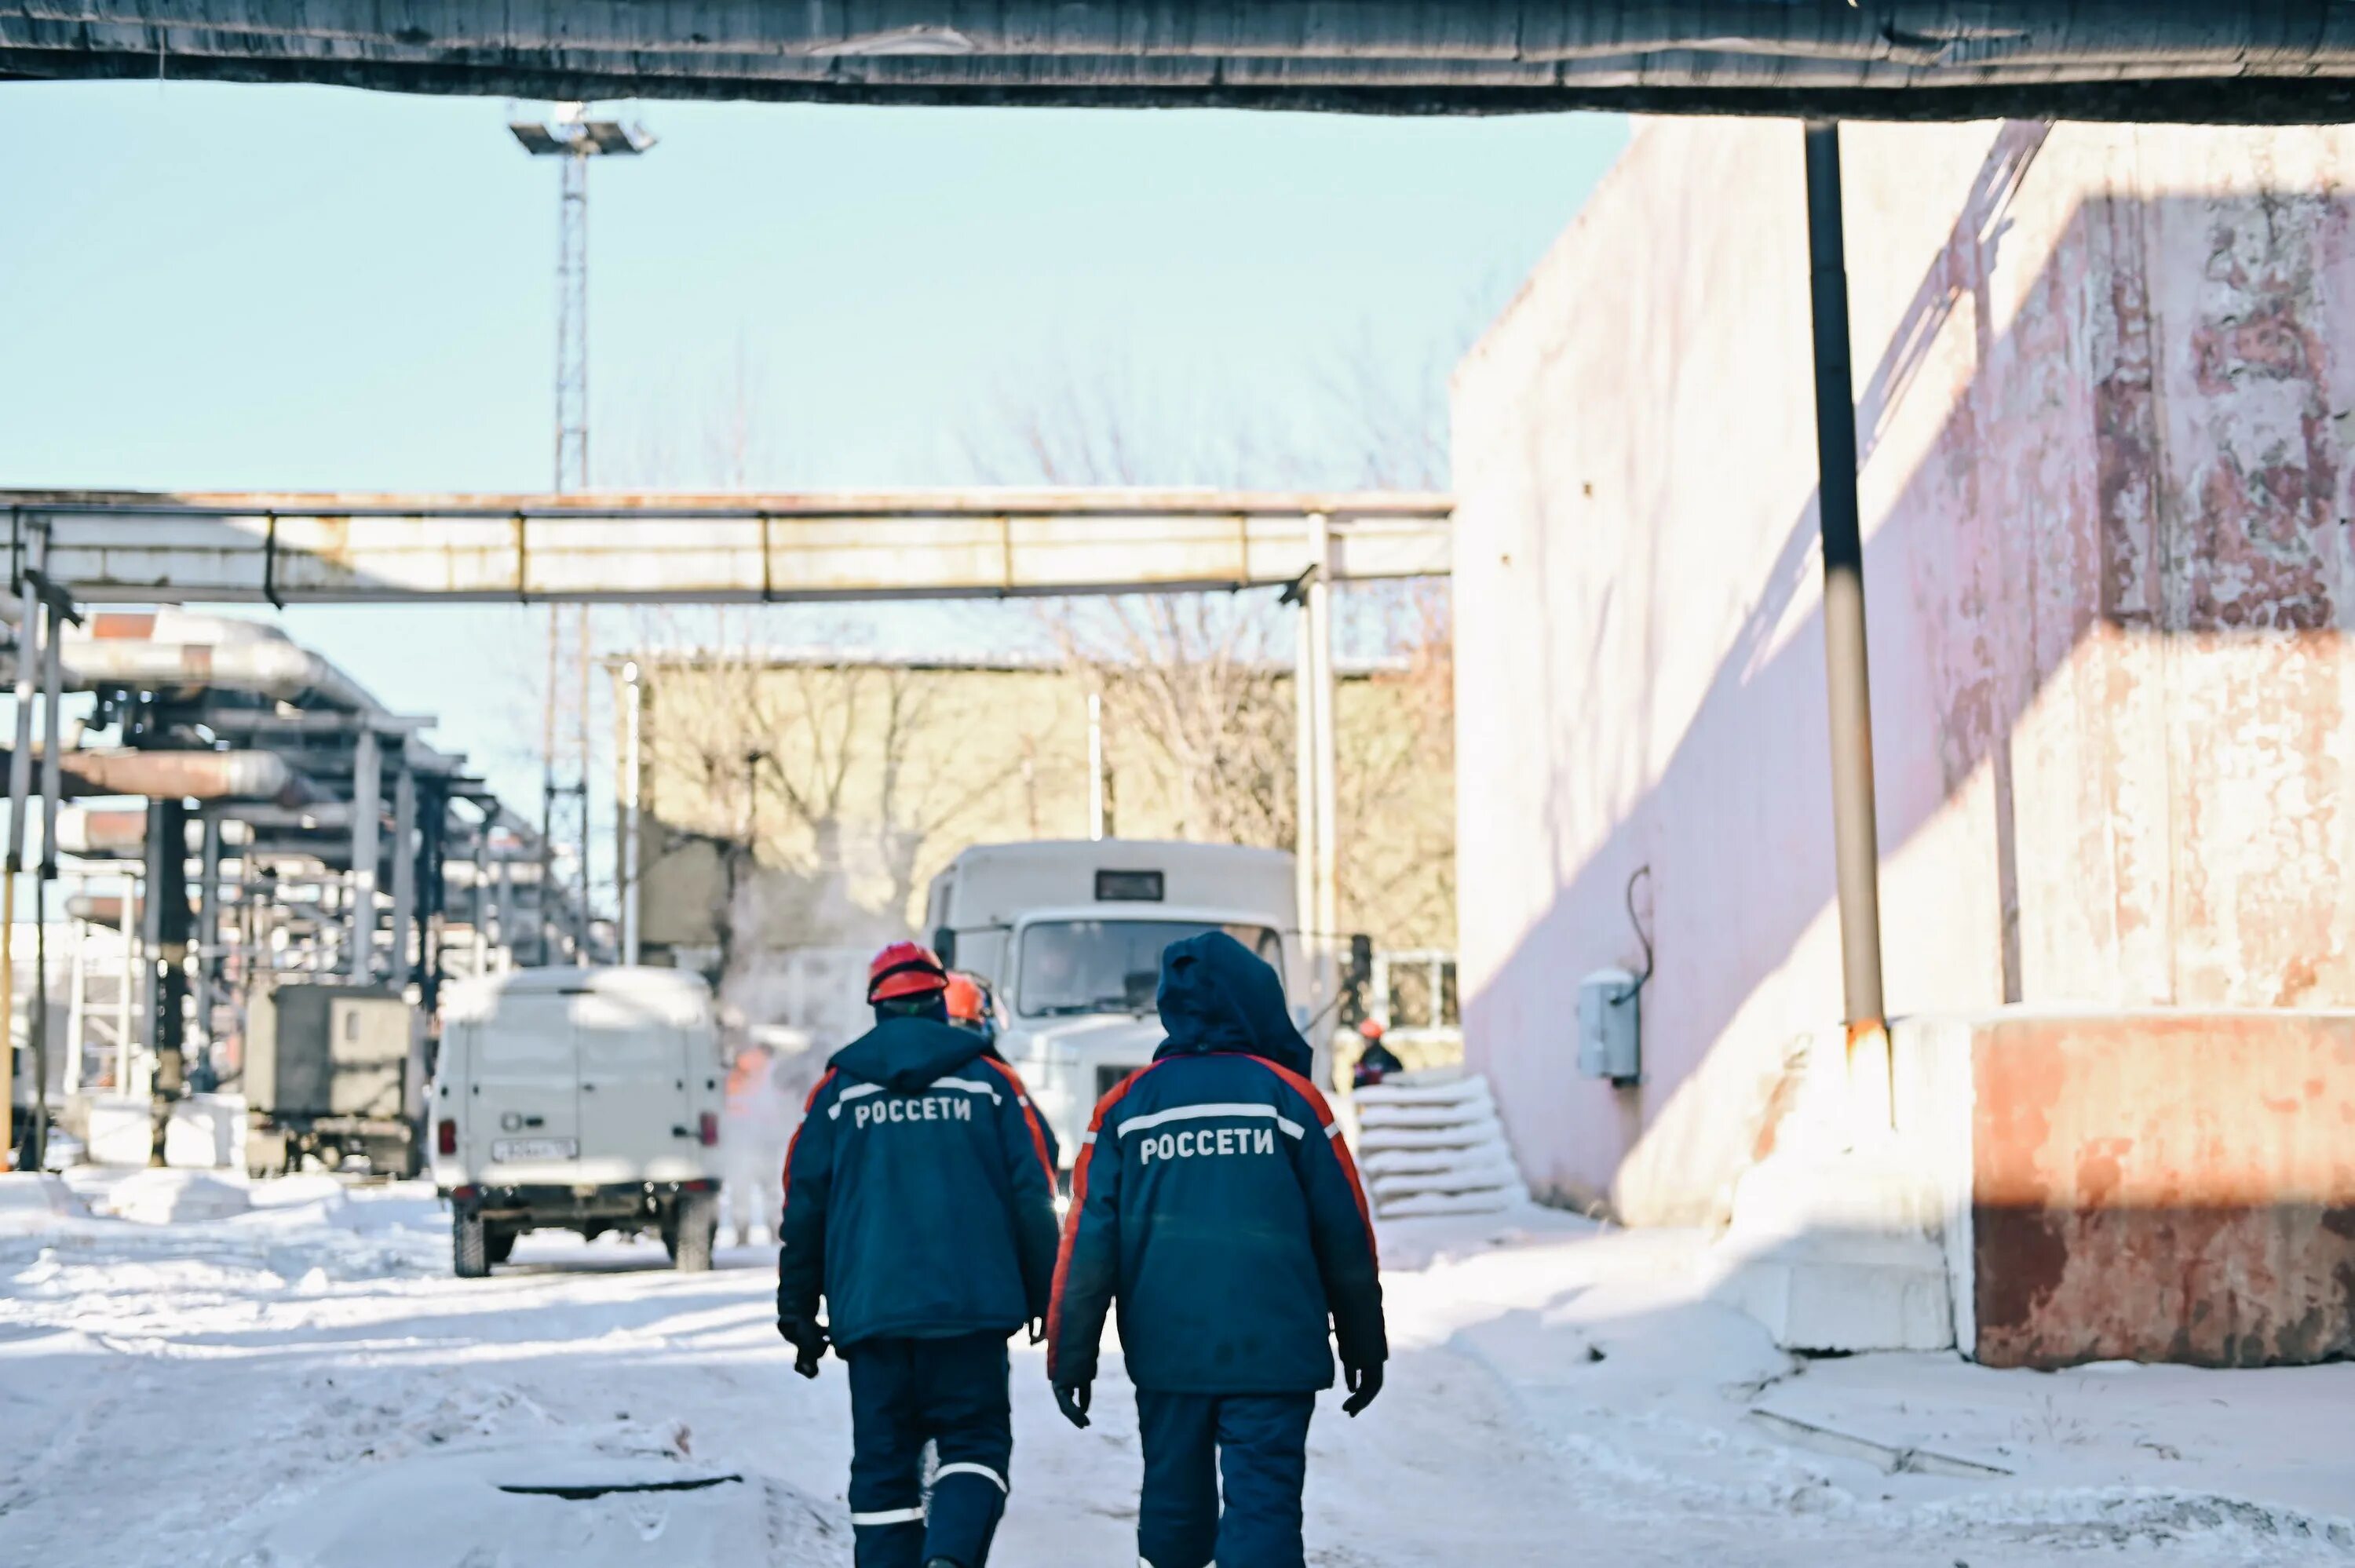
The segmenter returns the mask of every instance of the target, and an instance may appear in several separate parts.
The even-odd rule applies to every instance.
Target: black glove
[[[819,1363],[828,1346],[827,1331],[823,1326],[799,1319],[780,1318],[777,1325],[781,1336],[796,1348],[795,1371],[805,1378],[814,1379],[819,1375]]]
[[[1354,1417],[1370,1404],[1383,1387],[1384,1371],[1382,1363],[1375,1362],[1362,1367],[1353,1366],[1345,1367],[1346,1384],[1351,1392],[1343,1407],[1346,1414]]]
[[[1091,1401],[1091,1384],[1086,1382],[1057,1383],[1052,1386],[1055,1399],[1063,1414],[1078,1428],[1085,1429],[1091,1425],[1088,1412]]]

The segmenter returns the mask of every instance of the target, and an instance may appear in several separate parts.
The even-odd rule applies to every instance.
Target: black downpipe
[[[1814,360],[1819,466],[1819,522],[1824,575],[1824,610],[1838,900],[1841,935],[1846,1018],[1851,1031],[1884,1018],[1878,882],[1877,827],[1858,468],[1838,122],[1808,122],[1805,133]]]

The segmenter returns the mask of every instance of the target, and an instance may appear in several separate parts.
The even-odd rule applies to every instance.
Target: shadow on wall
[[[1998,337],[1990,287],[2010,205],[2044,132],[2011,125],[2000,132],[1957,223],[1867,387],[1859,418],[1868,459],[1950,319],[1966,313],[1977,334],[1972,374],[1902,492],[1888,506],[1867,547],[1890,1001],[1893,1012],[2026,1001],[2112,1005],[2298,1006],[2355,1002],[2342,901],[2339,746],[2351,673],[2341,637],[2355,575],[2341,510],[2355,366],[2333,360],[2331,331],[2355,319],[2355,210],[2309,192],[2085,200]],[[1780,1041],[1741,1038],[1735,1018],[1830,909],[1832,874],[1820,610],[1775,645],[1777,627],[1818,569],[1813,502],[1796,519],[1766,584],[1666,766],[1497,969],[1492,988],[1561,998],[1564,1021],[1542,1053],[1495,1053],[1511,1123],[1588,1096],[1615,1099],[1617,1148],[1530,1171],[1532,1187],[1577,1202],[1607,1182],[1623,1213],[1646,1222],[1708,1219],[1744,1167],[1772,1150],[1790,1067]],[[1577,947],[1570,911],[1614,907],[1636,865],[1653,865],[1658,974],[1645,996],[1646,1050],[1660,1079],[1622,1091],[1574,1079],[1569,978],[1622,955]],[[1744,1107],[1734,1148],[1694,1101],[1729,1097]],[[1672,632],[1674,570],[1655,538],[1646,567]],[[1548,777],[1569,777],[1578,737],[1557,726]],[[1577,547],[1561,525],[1541,514],[1539,554]],[[1724,800],[1727,778],[1745,781],[1734,810],[1695,811],[1691,802]],[[1921,869],[1902,866],[1905,852],[1934,835]]]

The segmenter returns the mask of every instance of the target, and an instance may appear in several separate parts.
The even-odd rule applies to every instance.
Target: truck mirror
[[[935,954],[944,968],[954,968],[955,961],[955,931],[952,928],[944,926],[936,928],[932,934],[932,944]]]

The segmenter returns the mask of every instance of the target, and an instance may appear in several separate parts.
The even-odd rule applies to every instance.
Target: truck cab
[[[944,963],[988,980],[1004,1014],[998,1050],[1025,1080],[1070,1169],[1100,1097],[1149,1060],[1163,1038],[1156,1009],[1161,952],[1170,942],[1222,928],[1271,964],[1284,980],[1295,1022],[1307,1030],[1311,975],[1299,932],[1293,857],[1285,852],[1241,846],[1169,842],[1106,840],[1040,842],[975,846],[962,853],[931,885],[926,910],[932,940]],[[1310,1035],[1322,1072],[1326,1041],[1321,1030]]]

